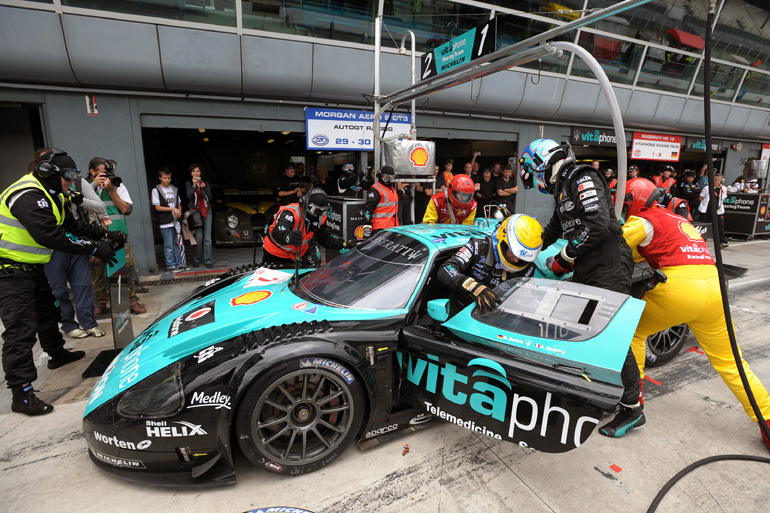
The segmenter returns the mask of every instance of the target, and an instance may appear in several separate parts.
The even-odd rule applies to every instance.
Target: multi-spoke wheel
[[[689,327],[685,324],[680,324],[654,334],[648,337],[646,344],[646,367],[653,367],[662,365],[673,359],[681,350],[689,333]]]
[[[332,462],[346,449],[360,429],[364,412],[364,393],[357,377],[342,364],[328,359],[311,357],[285,362],[258,378],[250,387],[238,411],[237,434],[240,447],[252,463],[275,472],[290,474],[300,474],[316,470]]]

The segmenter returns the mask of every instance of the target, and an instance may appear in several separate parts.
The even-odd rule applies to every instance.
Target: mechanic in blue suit
[[[625,241],[620,223],[613,215],[612,197],[604,177],[593,166],[577,165],[571,148],[549,139],[539,139],[532,142],[522,153],[520,157],[522,181],[525,187],[536,185],[538,192],[555,196],[556,202],[555,210],[543,233],[543,249],[563,237],[568,242],[557,255],[548,259],[548,268],[558,276],[574,270],[572,282],[598,287],[625,294],[630,294],[634,263],[631,249]],[[616,417],[598,431],[605,436],[618,437],[645,424],[643,406],[640,402],[640,377],[634,356],[630,347],[620,374],[624,390]]]
[[[472,238],[438,270],[438,281],[453,292],[450,297],[450,315],[454,315],[474,301],[482,312],[494,309],[502,301],[492,289],[511,278],[533,276],[536,269],[534,264],[542,245],[542,227],[536,219],[522,214],[518,214],[509,217],[502,221],[495,230],[494,234],[485,238]]]

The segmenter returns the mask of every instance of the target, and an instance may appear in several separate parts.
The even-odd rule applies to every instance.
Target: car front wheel
[[[653,367],[660,366],[668,362],[678,355],[684,345],[689,333],[689,327],[685,324],[680,324],[661,331],[648,337],[646,344],[646,367]]]
[[[364,392],[359,379],[339,362],[319,357],[313,357],[284,362],[268,371],[257,379],[250,386],[238,410],[236,429],[239,444],[246,457],[255,465],[280,474],[303,474],[322,468],[334,461],[348,447],[360,430],[365,410]]]

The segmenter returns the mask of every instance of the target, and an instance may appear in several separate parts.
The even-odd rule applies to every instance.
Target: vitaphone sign
[[[590,435],[598,423],[601,413],[596,409],[565,400],[548,392],[528,387],[513,386],[501,364],[486,358],[474,358],[465,365],[457,365],[428,353],[423,356],[397,352],[397,360],[406,377],[402,390],[406,397],[413,397],[415,407],[424,408],[427,413],[467,429],[499,440],[503,440],[546,452],[565,452],[580,446]]]
[[[604,146],[616,146],[617,140],[614,130],[595,129],[591,130],[590,129],[578,128],[573,127],[572,134],[572,141],[573,145]]]

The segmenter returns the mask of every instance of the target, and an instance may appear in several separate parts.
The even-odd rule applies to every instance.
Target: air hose
[[[708,207],[711,218],[715,257],[721,290],[723,309],[732,352],[743,386],[756,417],[760,428],[770,441],[770,430],[756,402],[742,364],[742,360],[738,347],[735,335],[729,306],[723,262],[719,239],[719,226],[717,214],[717,202],[713,201],[714,195],[714,176],[713,157],[711,139],[710,84],[711,76],[711,39],[716,9],[716,0],[709,0],[709,9],[706,25],[705,50],[703,66],[704,74],[703,90],[704,100],[704,124],[706,148],[706,163],[708,170],[709,203]],[[702,459],[693,463],[682,470],[666,483],[655,498],[646,513],[654,512],[665,494],[683,477],[694,469],[712,462],[730,460],[744,460],[770,463],[770,458],[757,456],[743,455],[719,455]]]

